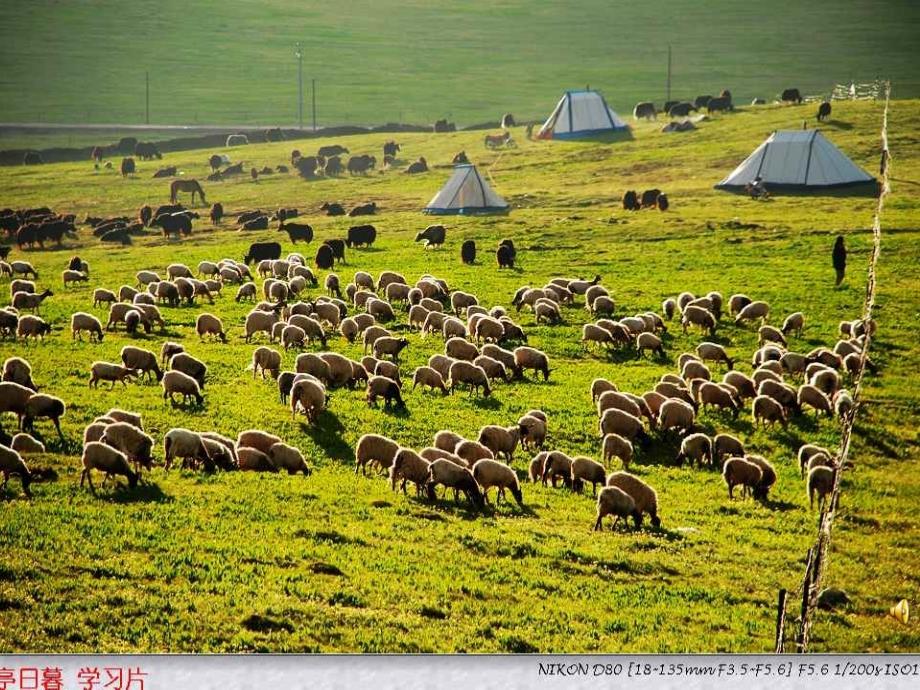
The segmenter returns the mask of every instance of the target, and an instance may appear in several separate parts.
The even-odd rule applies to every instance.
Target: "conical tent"
[[[462,215],[507,213],[510,207],[500,196],[496,194],[481,176],[473,164],[456,165],[453,174],[425,208],[424,213],[436,215]]]
[[[538,133],[536,138],[547,139],[574,139],[616,131],[628,129],[628,127],[608,105],[600,93],[592,90],[566,91],[551,114]]]
[[[759,175],[767,187],[794,189],[826,188],[871,183],[875,179],[856,165],[817,130],[776,131],[730,174],[715,186],[719,189],[743,189]]]

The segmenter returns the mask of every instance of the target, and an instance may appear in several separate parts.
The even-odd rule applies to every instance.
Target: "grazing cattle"
[[[192,230],[192,226],[191,219],[188,214],[180,212],[172,214],[163,214],[157,217],[152,221],[151,226],[156,227],[160,227],[163,231],[164,238],[173,235],[177,238],[182,234],[187,236],[191,234]]]
[[[643,191],[641,198],[641,208],[656,207],[658,196],[662,193],[658,188]]]
[[[328,158],[334,156],[339,156],[343,154],[348,154],[349,150],[345,147],[340,145],[328,145],[320,147],[317,153],[317,157]]]
[[[141,159],[141,160],[162,159],[162,155],[157,146],[151,142],[138,142],[135,147],[134,152],[135,156]]]
[[[666,194],[660,193],[657,199],[657,206],[660,211],[664,211],[668,210],[669,206],[669,201]]]
[[[264,134],[266,142],[279,142],[284,140],[284,136],[282,130],[279,128],[271,128],[266,130],[265,130]]]
[[[300,156],[294,164],[294,166],[302,177],[310,179],[315,177],[318,170],[322,169],[325,163],[325,159],[315,156]]]
[[[433,129],[435,133],[443,133],[452,132],[456,131],[456,127],[455,123],[448,122],[446,119],[440,119],[434,123]]]
[[[639,202],[638,196],[635,190],[628,190],[624,195],[622,201],[623,209],[630,211],[637,211],[641,209],[641,205]]]
[[[256,230],[263,230],[268,229],[269,223],[269,219],[267,215],[262,215],[242,223],[240,229],[245,231]]]
[[[670,100],[665,102],[662,111],[665,113],[669,113],[670,109],[675,105],[681,101]]]
[[[226,147],[231,147],[245,145],[249,145],[248,137],[244,134],[236,133],[238,134],[232,134],[227,137],[225,144]]]
[[[400,144],[394,141],[389,141],[384,144],[383,149],[384,156],[393,156],[395,157],[401,148]]]
[[[210,168],[214,171],[218,170],[223,163],[223,157],[218,154],[214,154],[209,157],[209,161],[208,161]]]
[[[726,90],[722,90],[720,94],[720,98],[726,99],[730,105],[732,102],[732,96],[730,90],[724,89]]]
[[[453,165],[469,164],[470,162],[465,151],[461,151],[456,154],[452,160]]]
[[[275,213],[271,219],[272,220],[278,220],[282,222],[291,218],[298,217],[299,213],[298,209],[294,208],[279,208]]]
[[[328,246],[332,249],[334,258],[338,261],[345,262],[345,249],[346,245],[344,240],[336,238],[334,239],[328,239],[324,241],[324,244]]]
[[[327,216],[341,216],[346,214],[345,210],[340,203],[332,202],[325,202],[321,205],[320,210],[325,211]]]
[[[726,111],[733,111],[733,106],[730,100],[724,97],[711,98],[707,105],[707,112],[710,113]]]
[[[791,89],[786,89],[782,92],[781,99],[783,102],[801,104],[803,100],[799,89],[795,88],[789,88]]]
[[[289,168],[285,165],[279,165],[274,169],[279,173],[287,173],[289,172]]]
[[[368,215],[375,215],[377,208],[376,202],[370,202],[368,203],[354,207],[348,214],[348,216],[352,217]]]
[[[164,204],[155,209],[152,214],[152,218],[155,218],[165,213],[169,214],[181,212],[187,210],[180,204]]]
[[[218,225],[221,223],[224,213],[223,205],[219,202],[213,205],[210,212],[210,218],[213,224]]]
[[[149,205],[144,205],[139,209],[138,218],[142,225],[149,226],[150,222],[153,218],[153,211]]]
[[[152,176],[154,179],[172,177],[176,176],[177,172],[177,166],[169,166],[168,167],[162,168],[156,171]]]
[[[497,249],[496,254],[497,263],[499,269],[506,268],[514,268],[516,257],[516,251],[512,245],[501,243]]]
[[[816,117],[819,122],[826,120],[831,114],[832,110],[831,103],[827,101],[825,101],[820,104],[818,112]]]
[[[423,173],[428,171],[427,161],[424,157],[420,157],[417,161],[412,163],[406,170],[406,174],[416,174]]]
[[[505,113],[501,120],[501,125],[502,129],[507,129],[516,126],[515,119],[511,113]]]
[[[122,159],[120,168],[122,176],[125,177],[129,174],[135,173],[136,167],[135,161],[132,157],[127,157]]]
[[[345,242],[348,248],[364,246],[370,247],[376,239],[377,233],[375,226],[368,224],[350,227]]]
[[[709,102],[714,96],[708,95],[701,95],[696,97],[693,103],[694,107],[698,110],[707,107]]]
[[[193,204],[197,193],[202,204],[207,204],[204,191],[199,182],[193,179],[187,179],[185,180],[174,180],[170,186],[170,199],[172,203],[177,204],[178,192],[187,192],[191,193],[191,198]]]
[[[340,157],[336,156],[332,156],[326,160],[326,163],[324,169],[324,174],[328,177],[334,177],[340,175],[344,170]]]
[[[347,169],[350,174],[365,174],[376,166],[376,159],[374,156],[366,155],[362,155],[358,156],[353,156],[348,160]]]
[[[653,103],[651,102],[639,102],[634,108],[634,119],[641,119],[643,118],[649,120],[657,118],[657,112]]]
[[[223,180],[223,174],[219,171],[217,171],[212,173],[207,176],[206,180],[210,182],[218,182]]]
[[[295,244],[299,241],[303,241],[308,243],[312,241],[314,235],[312,227],[308,224],[292,223],[287,223],[283,218],[279,225],[279,231],[286,231],[291,242]]]
[[[425,230],[418,233],[415,238],[415,242],[425,240],[425,247],[434,247],[443,245],[446,238],[446,228],[442,225],[430,225]]]
[[[128,228],[121,228],[119,229],[111,230],[103,234],[99,239],[103,242],[112,243],[117,242],[126,245],[131,244],[131,240],[128,232]]]
[[[100,162],[104,159],[104,151],[103,147],[98,146],[94,146],[91,152],[91,158],[93,161]]]
[[[294,149],[291,153],[290,161],[292,166],[296,166],[296,162],[302,155],[300,150]]]
[[[224,169],[221,174],[222,177],[226,177],[236,175],[240,175],[244,173],[244,168],[243,170],[244,162],[240,162],[229,166]]]
[[[43,159],[40,153],[36,151],[29,151],[24,154],[23,161],[23,165],[36,165],[44,163]]]
[[[691,111],[699,110],[693,103],[683,101],[685,102],[679,102],[671,106],[671,108],[667,110],[669,117],[673,118],[678,117],[687,117]]]
[[[315,263],[318,269],[329,270],[334,266],[335,257],[332,249],[328,244],[323,244],[318,249],[315,258]]]
[[[461,246],[461,260],[463,264],[471,265],[475,263],[476,257],[476,243],[472,240],[465,240]]]
[[[396,163],[396,159],[395,156],[389,155],[385,155],[383,158],[383,164],[385,168],[395,167]]]
[[[280,258],[282,249],[280,243],[274,242],[263,242],[261,243],[252,243],[243,259],[245,264],[257,263],[264,260],[276,260]]]

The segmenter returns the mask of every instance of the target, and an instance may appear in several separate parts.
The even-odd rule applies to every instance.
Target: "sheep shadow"
[[[103,490],[97,484],[95,498],[111,503],[118,504],[150,503],[165,504],[174,502],[175,498],[163,492],[159,485],[152,483],[143,483],[132,489],[120,483],[111,490]]]
[[[305,421],[300,421],[300,432],[311,439],[318,447],[322,448],[327,457],[350,465],[354,464],[354,450],[344,439],[342,435],[345,428],[336,416],[327,410],[321,413],[315,423],[311,425]]]
[[[498,399],[493,396],[488,397],[473,397],[470,399],[472,405],[481,410],[496,410],[501,408],[502,404]]]
[[[778,500],[774,501],[767,499],[759,502],[768,510],[779,512],[788,512],[800,508],[797,504],[787,501]]]
[[[852,130],[855,126],[851,123],[842,121],[834,119],[824,121],[823,125],[833,127],[840,130]]]

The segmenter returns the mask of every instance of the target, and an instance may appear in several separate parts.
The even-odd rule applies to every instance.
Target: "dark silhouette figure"
[[[844,241],[843,235],[838,235],[833,248],[832,257],[832,262],[836,272],[836,285],[839,286],[843,281],[845,276],[847,252]]]

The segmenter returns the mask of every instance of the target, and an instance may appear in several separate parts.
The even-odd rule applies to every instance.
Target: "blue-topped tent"
[[[510,207],[500,196],[496,194],[481,176],[473,164],[456,165],[453,174],[445,184],[424,209],[424,213],[435,215],[459,215],[496,214],[508,213]]]
[[[537,139],[575,139],[628,129],[628,127],[608,105],[603,97],[598,91],[590,90],[566,91],[550,116],[537,134]]]

